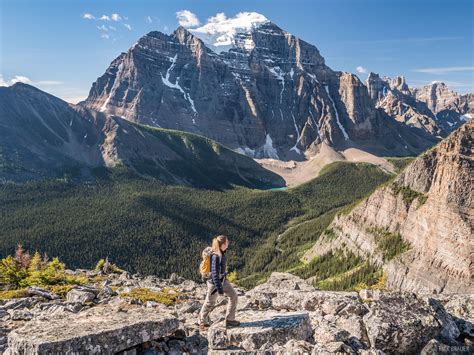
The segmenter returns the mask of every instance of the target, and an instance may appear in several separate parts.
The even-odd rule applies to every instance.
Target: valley
[[[258,190],[235,186],[227,189],[209,189],[165,185],[155,180],[142,177],[124,168],[116,168],[100,175],[94,182],[82,183],[69,182],[61,179],[21,184],[4,184],[0,190],[0,212],[2,227],[0,234],[0,255],[9,255],[20,240],[29,250],[40,250],[52,256],[58,255],[72,267],[89,267],[99,259],[107,256],[127,269],[146,274],[168,275],[175,272],[196,280],[200,251],[215,234],[227,234],[232,242],[232,253],[230,257],[230,271],[236,271],[240,279],[255,273],[263,275],[270,270],[288,269],[298,262],[297,254],[310,247],[331,221],[336,212],[351,205],[371,192],[381,183],[388,180],[389,175],[372,165],[360,163],[355,164],[338,162],[326,167],[319,177],[297,187],[284,190]],[[308,223],[288,232],[278,244],[285,251],[277,252],[274,243],[278,234],[284,232],[291,225],[307,219]]]

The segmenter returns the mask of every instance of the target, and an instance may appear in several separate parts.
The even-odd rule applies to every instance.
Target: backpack
[[[211,247],[206,247],[202,252],[201,257],[202,255],[202,260],[200,264],[199,270],[203,280],[207,280],[210,276],[211,272],[211,257],[213,253],[213,251]]]

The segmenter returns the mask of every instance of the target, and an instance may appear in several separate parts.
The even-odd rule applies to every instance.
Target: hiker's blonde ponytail
[[[227,242],[227,237],[224,235],[220,235],[213,238],[211,247],[215,254],[222,255],[221,248],[221,246]]]

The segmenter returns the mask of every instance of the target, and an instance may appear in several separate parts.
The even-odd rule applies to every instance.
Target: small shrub
[[[380,290],[385,289],[386,285],[387,277],[387,275],[384,271],[379,278],[376,284],[375,284],[370,288],[374,289],[378,289]]]
[[[19,262],[10,255],[0,261],[0,285],[1,285],[10,289],[15,289],[19,288],[23,280],[28,276],[27,269],[21,266]]]
[[[167,305],[167,306],[175,304],[178,301],[179,293],[176,289],[168,288],[164,288],[161,292],[153,291],[148,288],[133,288],[130,292],[124,293],[119,293],[119,296],[125,298],[130,298],[139,300],[144,303],[148,301],[155,301]]]
[[[31,258],[30,255],[19,243],[14,257],[10,256],[0,260],[0,286],[9,290],[15,290],[30,286],[38,286],[45,287],[55,285],[69,285],[86,283],[89,280],[83,276],[67,275],[65,272],[65,264],[61,262],[58,258],[54,258],[49,262],[47,256],[41,257],[39,252],[35,252]]]
[[[103,258],[98,261],[96,265],[95,270],[98,271],[105,273],[105,274],[110,273],[121,273],[125,271],[121,269],[116,265],[108,261],[108,258],[104,259]]]
[[[226,278],[229,283],[235,283],[237,279],[237,273],[234,269],[234,271],[230,272],[227,276]]]
[[[0,291],[0,300],[5,300],[9,299],[18,298],[27,297],[28,294],[27,294],[25,289],[17,289],[15,290],[8,290]]]
[[[101,271],[105,263],[105,258],[104,260],[103,258],[99,260],[96,265],[95,270],[97,271]]]

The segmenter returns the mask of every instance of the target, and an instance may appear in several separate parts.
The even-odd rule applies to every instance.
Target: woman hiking
[[[210,325],[209,313],[213,310],[218,295],[222,295],[225,294],[229,298],[227,306],[225,322],[226,327],[232,327],[239,326],[240,322],[235,320],[235,316],[238,298],[236,292],[230,283],[226,279],[226,251],[229,245],[229,241],[227,237],[223,235],[216,236],[218,237],[213,238],[210,253],[210,258],[211,268],[209,277],[207,279],[207,294],[199,316],[199,321],[201,330],[206,330]]]

